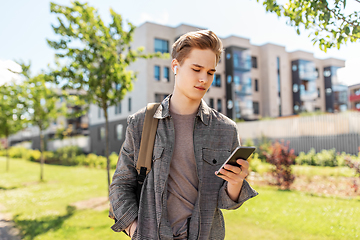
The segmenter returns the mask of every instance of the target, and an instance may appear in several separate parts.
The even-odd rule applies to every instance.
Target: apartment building
[[[249,39],[236,36],[230,36],[222,39],[225,50],[217,67],[212,86],[203,98],[211,107],[233,119],[255,120],[264,117],[272,117],[287,116],[306,111],[310,112],[318,110],[331,112],[343,110],[347,108],[342,85],[337,81],[336,70],[344,66],[344,61],[332,58],[323,60],[315,58],[312,53],[301,51],[287,52],[285,47],[272,44],[267,44],[260,46],[252,45]],[[118,152],[125,136],[126,122],[127,116],[146,106],[147,102],[159,102],[172,92],[174,84],[174,77],[171,70],[171,59],[140,59],[131,65],[130,69],[137,72],[137,80],[134,84],[134,90],[128,93],[118,105],[109,109],[110,151]],[[199,30],[200,28],[183,24],[176,27],[171,27],[147,22],[135,29],[133,47],[144,46],[147,53],[155,52],[170,53],[173,42],[186,32]],[[90,122],[89,126],[92,152],[99,154],[104,154],[105,130],[105,121],[102,111],[97,106],[91,105],[89,115]]]
[[[88,112],[83,115],[79,116],[65,116],[63,115],[58,117],[51,122],[49,127],[43,131],[44,136],[46,141],[45,146],[46,148],[50,140],[53,140],[58,137],[59,131],[67,130],[67,137],[78,136],[88,136],[90,132],[89,129],[89,121]],[[40,149],[40,129],[36,126],[29,126],[10,136],[8,140],[10,146],[25,142],[29,143],[23,145],[33,149]],[[62,104],[66,103],[67,113],[73,113],[85,108],[87,106],[81,106],[77,105],[69,104],[64,97],[60,96],[56,103],[56,107],[60,108]],[[77,95],[82,93],[75,90],[67,90],[69,95]],[[60,89],[54,90],[60,93]]]
[[[349,108],[352,110],[360,111],[360,83],[358,84],[357,84],[349,86]]]

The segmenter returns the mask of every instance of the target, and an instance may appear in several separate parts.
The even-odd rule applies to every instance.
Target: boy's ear
[[[178,63],[177,59],[173,59],[171,63],[171,67],[175,75],[176,75],[178,70],[179,65],[179,61]]]

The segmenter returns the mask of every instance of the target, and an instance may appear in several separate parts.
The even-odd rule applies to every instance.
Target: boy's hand
[[[226,164],[223,169],[219,170],[222,175],[217,175],[228,182],[228,184],[234,185],[234,186],[238,185],[242,185],[243,180],[248,176],[249,172],[248,173],[249,165],[248,161],[243,160],[241,159],[237,159],[237,163],[242,166],[241,167],[237,167],[229,164]]]
[[[228,183],[228,189],[227,189],[229,197],[234,201],[238,199],[243,182],[244,179],[248,176],[249,172],[249,162],[242,159],[237,159],[237,163],[242,167],[233,166],[233,165],[226,164],[223,169],[219,170],[222,175],[216,175],[219,177],[227,181]]]

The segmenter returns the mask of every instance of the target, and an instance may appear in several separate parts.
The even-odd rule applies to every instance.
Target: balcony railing
[[[360,95],[358,95],[352,94],[354,95],[350,95],[349,100],[351,102],[356,101],[360,101]]]

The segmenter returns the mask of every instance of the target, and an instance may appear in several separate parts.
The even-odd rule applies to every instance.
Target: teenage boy
[[[252,189],[245,179],[248,174],[249,163],[240,159],[236,160],[241,167],[227,165],[219,177],[215,173],[234,149],[240,145],[238,133],[235,123],[224,115],[209,107],[202,99],[211,85],[223,48],[220,39],[211,31],[205,30],[184,34],[173,45],[171,67],[175,75],[175,86],[172,94],[165,98],[152,117],[159,119],[154,146],[152,168],[145,179],[139,205],[136,199],[136,164],[139,153],[142,130],[145,114],[145,108],[129,117],[125,142],[120,152],[120,156],[110,189],[110,203],[117,222],[111,227],[115,231],[124,231],[133,239],[224,239],[225,235],[224,220],[220,209],[235,209],[239,207],[247,200],[257,195],[256,191]]]

